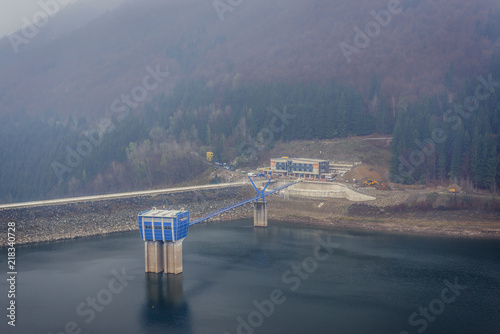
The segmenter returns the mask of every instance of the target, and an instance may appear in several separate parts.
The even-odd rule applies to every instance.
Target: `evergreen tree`
[[[339,99],[337,106],[337,111],[336,113],[338,117],[338,123],[337,132],[339,137],[345,137],[347,136],[349,132],[348,115],[348,108],[346,99],[344,93],[342,93]]]
[[[375,111],[375,132],[382,134],[390,134],[392,131],[392,117],[390,107],[385,97],[381,97]]]
[[[435,172],[435,177],[436,177],[441,181],[439,182],[444,182],[445,179],[447,175],[446,171],[447,161],[446,157],[447,157],[445,150],[445,146],[440,144],[437,148],[437,164],[434,166],[436,167]]]
[[[451,161],[451,165],[449,175],[450,179],[455,183],[458,183],[458,179],[460,175],[461,168],[464,149],[463,150],[464,134],[462,126],[458,131],[459,131],[453,143],[453,148]]]
[[[497,169],[499,161],[497,150],[497,145],[493,136],[490,134],[486,136],[484,143],[485,163],[485,172],[483,181],[483,185],[485,188],[487,187],[495,191],[496,191],[496,179]]]
[[[479,128],[480,127],[476,126],[472,140],[471,151],[471,163],[472,179],[476,187],[480,187],[482,185],[482,181],[485,175],[483,155],[483,140],[484,138],[480,132]]]
[[[370,83],[370,87],[368,96],[371,101],[374,97],[376,97],[380,96],[380,92],[381,84],[379,79],[377,75],[375,74],[374,74],[371,79]]]

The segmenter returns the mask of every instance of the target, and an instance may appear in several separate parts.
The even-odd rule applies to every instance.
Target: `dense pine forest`
[[[452,88],[459,85],[453,79],[454,68],[452,64],[445,78],[450,91],[449,96],[436,96],[417,101],[409,101],[407,107],[399,108],[394,133],[392,147],[391,176],[393,181],[408,184],[418,183],[423,184],[433,181],[442,182],[448,179],[468,189],[478,188],[496,191],[500,185],[499,155],[500,113],[500,57],[494,57],[491,63],[489,72],[466,81],[456,94]]]
[[[252,163],[277,140],[319,139],[392,132],[393,111],[388,102],[378,97],[379,84],[375,75],[371,82],[372,97],[370,103],[365,103],[362,95],[353,88],[333,82],[327,85],[305,84],[257,84],[244,86],[212,87],[202,79],[177,85],[170,96],[159,95],[135,115],[128,109],[125,114],[105,117],[95,124],[89,124],[86,119],[71,119],[64,124],[55,117],[43,121],[23,115],[9,116],[0,126],[0,139],[5,148],[2,152],[0,169],[11,172],[1,174],[1,196],[4,202],[62,196],[149,188],[181,182],[202,172],[206,167],[202,157],[207,150],[214,151],[218,160],[230,162],[237,167]]]
[[[499,184],[500,89],[496,80],[500,77],[500,57],[494,57],[488,73],[461,83],[455,79],[453,63],[443,80],[449,88],[449,94],[418,99],[411,96],[402,96],[397,101],[389,100],[380,94],[380,82],[375,74],[366,84],[368,94],[364,96],[353,87],[334,82],[327,84],[289,84],[285,83],[238,85],[237,80],[225,86],[215,86],[202,79],[178,84],[170,96],[158,95],[141,110],[127,110],[121,114],[104,115],[101,120],[90,124],[85,118],[63,122],[54,117],[43,120],[20,114],[7,117],[0,127],[0,138],[3,147],[0,160],[1,178],[1,199],[5,202],[94,193],[101,193],[168,186],[196,176],[207,168],[202,155],[208,150],[214,151],[218,160],[232,163],[237,167],[251,165],[278,140],[325,139],[373,134],[393,134],[391,169],[392,181],[407,184],[450,181],[468,187],[495,191]]]

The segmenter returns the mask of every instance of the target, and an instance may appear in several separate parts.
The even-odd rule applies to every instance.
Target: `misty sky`
[[[65,6],[60,4],[69,3],[66,5],[76,5],[85,2],[87,5],[104,10],[111,8],[126,0],[0,0],[0,38],[12,32],[19,30],[24,25],[23,21],[23,17],[25,17],[31,22],[33,22],[33,15],[39,11],[43,11],[41,4],[52,2],[56,3],[62,8]]]

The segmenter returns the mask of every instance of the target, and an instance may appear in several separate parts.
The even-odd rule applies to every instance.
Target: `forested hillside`
[[[367,99],[353,87],[334,82],[327,84],[289,84],[285,83],[214,86],[201,79],[178,84],[170,95],[159,94],[139,112],[130,112],[91,125],[83,118],[63,124],[58,122],[47,122],[21,115],[6,118],[0,131],[2,143],[14,139],[16,144],[5,146],[0,157],[1,169],[11,173],[1,173],[2,195],[3,201],[9,201],[94,193],[101,193],[167,186],[192,178],[205,170],[204,155],[206,151],[214,151],[217,160],[229,162],[237,167],[250,165],[267,152],[277,140],[326,139],[377,133],[386,134],[394,133],[392,144],[391,176],[394,181],[408,184],[451,181],[463,186],[495,190],[499,180],[500,82],[500,56],[495,56],[486,75],[466,81],[461,89],[454,92],[424,98],[404,97],[394,104],[381,94],[379,78],[375,75],[366,83],[368,95]],[[451,80],[446,75],[442,81]]]
[[[409,184],[449,180],[467,189],[478,188],[496,190],[500,185],[500,167],[499,162],[500,136],[500,57],[496,55],[491,63],[489,70],[483,75],[468,80],[456,96],[451,95],[435,96],[418,101],[409,102],[407,107],[399,110],[394,132],[392,147],[391,176],[393,181]]]
[[[364,102],[362,95],[353,88],[334,83],[323,85],[258,84],[234,87],[211,87],[203,80],[177,84],[171,96],[159,95],[140,112],[140,116],[131,113],[124,117],[114,117],[109,124],[90,126],[84,118],[66,123],[50,123],[23,115],[7,117],[0,127],[0,140],[5,143],[13,140],[15,145],[5,145],[0,157],[0,169],[8,172],[1,174],[2,194],[3,201],[15,201],[69,195],[140,189],[171,185],[195,176],[204,170],[203,156],[208,149],[214,151],[218,160],[231,162],[237,166],[252,163],[277,140],[318,139],[392,132],[393,111],[386,100],[378,97],[379,81],[373,76],[371,83],[372,98],[368,104]]]
[[[500,51],[500,3],[495,0],[406,0],[389,16],[388,0],[327,1],[281,0],[244,2],[221,15],[213,3],[190,0],[130,1],[71,32],[48,35],[20,46],[16,55],[7,36],[0,42],[0,201],[8,202],[141,189],[172,185],[191,179],[207,169],[203,156],[208,149],[214,151],[218,159],[242,166],[251,164],[278,140],[323,139],[372,134],[394,134],[391,173],[393,181],[408,184],[450,180],[470,188],[494,190],[498,187],[499,86],[500,75],[497,55]],[[483,89],[476,88],[489,79],[493,83]],[[376,23],[378,31],[366,31]]]

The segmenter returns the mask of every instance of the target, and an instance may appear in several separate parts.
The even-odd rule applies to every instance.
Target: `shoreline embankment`
[[[111,233],[138,230],[137,215],[141,212],[155,207],[159,209],[185,209],[190,211],[191,217],[197,217],[232,204],[236,200],[241,200],[255,195],[249,186],[238,186],[229,188],[209,189],[171,193],[163,193],[106,199],[64,203],[60,204],[40,205],[32,207],[21,207],[0,209],[0,225],[5,226],[10,222],[14,222],[16,227],[16,245],[55,241],[107,234]],[[229,220],[250,216],[253,212],[251,206],[243,206],[219,216],[212,220]],[[0,247],[7,247],[7,238],[1,238]]]
[[[404,192],[394,192],[374,191],[368,194],[375,197],[375,201],[355,202],[340,198],[317,198],[275,194],[267,197],[269,221],[280,221],[331,228],[342,229],[439,236],[500,239],[500,212],[497,198],[479,202],[465,198],[459,199],[458,206],[453,197],[431,193],[409,195]],[[0,209],[0,223],[4,226],[13,221],[16,226],[16,244],[21,245],[101,235],[112,233],[138,230],[137,223],[137,214],[153,207],[160,209],[185,209],[190,211],[191,219],[227,206],[235,202],[255,195],[255,191],[247,184],[229,188],[194,190],[184,192],[145,194],[135,196],[93,200],[72,201],[65,203]],[[208,221],[226,221],[253,217],[253,205],[245,205],[220,215]],[[1,238],[0,247],[7,247],[7,238]]]

